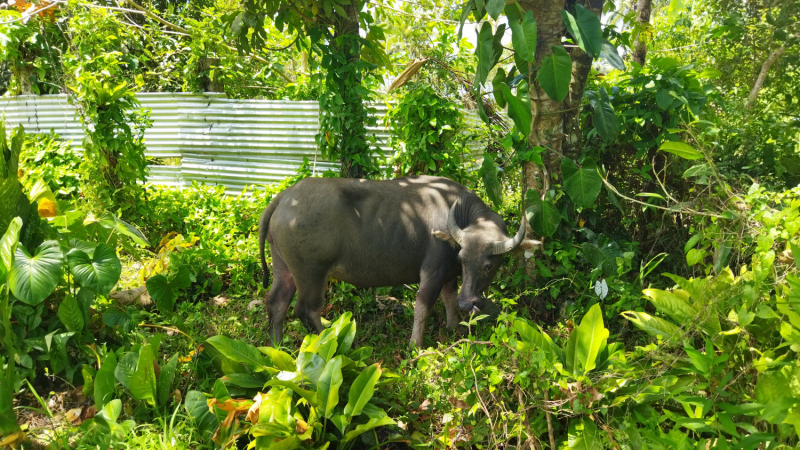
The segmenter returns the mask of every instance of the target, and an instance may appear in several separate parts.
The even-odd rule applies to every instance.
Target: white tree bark
[[[746,102],[746,108],[749,109],[752,105],[757,97],[766,79],[768,71],[771,67],[785,52],[785,47],[782,46],[769,55],[762,65],[760,73],[753,86]]]

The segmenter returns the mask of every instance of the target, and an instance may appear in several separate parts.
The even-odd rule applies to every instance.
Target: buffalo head
[[[538,241],[524,239],[528,222],[524,215],[519,229],[513,237],[508,237],[496,222],[488,218],[478,218],[463,229],[458,226],[455,216],[457,203],[450,208],[448,219],[447,231],[435,231],[434,234],[437,238],[448,241],[453,244],[458,252],[458,258],[462,266],[462,284],[457,301],[458,308],[463,312],[473,312],[493,315],[500,309],[484,296],[503,261],[503,254],[518,248],[525,250],[532,250],[542,244]]]

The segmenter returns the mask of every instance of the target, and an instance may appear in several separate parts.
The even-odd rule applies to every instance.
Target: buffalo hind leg
[[[273,246],[270,244],[270,252],[272,256],[273,274],[273,282],[269,292],[266,298],[266,305],[268,316],[268,333],[273,346],[278,348],[282,342],[283,326],[287,311],[296,291],[295,281],[287,266],[280,256],[278,252],[274,251]]]
[[[319,333],[324,330],[321,321],[321,316],[325,301],[325,293],[328,277],[322,276],[312,280],[298,280],[297,300],[295,306],[295,314],[309,331],[315,333]]]
[[[453,280],[444,284],[441,291],[441,295],[446,309],[447,327],[450,328],[456,328],[460,321],[459,315],[457,309],[457,303],[458,289],[457,278],[454,278]]]
[[[414,312],[414,320],[413,329],[410,342],[412,347],[422,347],[424,342],[424,334],[426,323],[433,305],[442,290],[441,284],[423,280],[420,284],[419,290],[417,294]]]

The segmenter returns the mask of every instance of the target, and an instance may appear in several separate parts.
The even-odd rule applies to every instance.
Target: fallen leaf
[[[423,403],[420,405],[419,410],[422,411],[426,411],[428,410],[430,406],[430,402],[429,399],[425,399]]]
[[[403,430],[407,430],[407,424],[404,422],[398,420],[397,422],[397,426]]]
[[[181,403],[182,401],[182,394],[180,390],[178,389],[176,389],[173,393],[173,398],[176,403]]]
[[[448,400],[454,407],[462,409],[470,409],[471,406],[466,402],[464,400],[458,399],[454,397],[450,397]]]
[[[83,420],[87,420],[94,417],[97,413],[98,412],[97,408],[93,405],[91,406],[90,406],[84,411],[84,415]]]
[[[212,304],[219,307],[226,306],[228,303],[228,298],[223,295],[219,295],[212,298]]]
[[[8,446],[12,447],[16,447],[17,445],[25,440],[26,435],[24,431],[19,431],[12,433],[7,436],[0,441],[0,447]]]
[[[260,408],[262,401],[262,394],[258,393],[254,398],[254,402],[249,409],[246,416],[245,420],[255,425],[258,421]]]
[[[75,408],[67,411],[65,415],[66,420],[71,423],[75,422],[76,420],[80,419],[82,408]]]
[[[308,427],[307,423],[301,419],[297,419],[296,422],[296,432],[299,436],[303,434],[307,431]]]

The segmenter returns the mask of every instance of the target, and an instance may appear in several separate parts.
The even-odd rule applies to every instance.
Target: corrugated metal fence
[[[138,93],[137,97],[144,108],[150,109],[153,125],[145,132],[145,142],[149,156],[161,158],[180,158],[179,165],[151,166],[148,182],[161,185],[184,186],[194,181],[211,185],[224,185],[229,192],[240,192],[245,185],[262,185],[282,181],[285,177],[295,174],[304,157],[315,162],[316,172],[339,168],[338,164],[321,160],[314,138],[319,126],[319,110],[317,101],[230,100],[223,94],[167,93]],[[83,137],[83,131],[75,110],[64,95],[6,97],[0,100],[0,107],[5,115],[8,129],[22,123],[27,133],[47,133],[53,130],[66,140],[71,140],[73,147],[80,148]],[[383,105],[375,105],[380,126],[371,130],[382,150],[387,150],[388,131],[382,126],[387,107]],[[464,114],[469,126],[478,126],[479,119],[473,114]],[[481,154],[483,145],[474,141],[469,147],[477,154]]]

